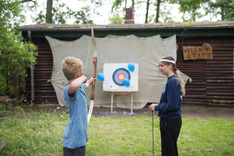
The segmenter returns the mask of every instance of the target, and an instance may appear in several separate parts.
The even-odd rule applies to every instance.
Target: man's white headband
[[[175,64],[175,61],[166,59],[160,59],[159,62],[169,62]]]

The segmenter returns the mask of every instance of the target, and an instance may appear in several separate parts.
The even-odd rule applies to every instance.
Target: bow
[[[97,48],[95,39],[93,27],[91,30],[91,39],[93,47],[94,54],[93,58],[94,72],[94,77],[96,77],[97,73],[96,74],[97,70]],[[89,124],[89,121],[91,117],[93,109],[94,102],[95,92],[95,84],[92,84],[91,98],[90,103],[89,112],[87,118]]]

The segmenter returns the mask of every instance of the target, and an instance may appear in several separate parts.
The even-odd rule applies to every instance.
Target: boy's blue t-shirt
[[[84,90],[85,88],[85,84],[81,84],[83,85],[77,90],[72,98],[69,97],[68,90],[70,83],[68,84],[66,84],[64,89],[63,92],[63,97],[69,109],[69,113],[70,117],[64,133],[63,142],[63,146],[72,149],[76,149],[74,148],[85,146],[87,141],[88,141],[87,132],[87,98],[86,94]]]
[[[182,108],[181,110],[182,100],[182,90],[180,82],[177,76],[175,75],[170,77],[169,77],[166,84],[163,89],[161,96],[160,103],[159,101],[158,106],[155,106],[155,111],[157,111],[159,112],[158,116],[162,118],[174,119],[179,117],[181,116]]]

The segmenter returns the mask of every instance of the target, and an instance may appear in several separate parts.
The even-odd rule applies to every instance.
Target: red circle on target
[[[126,78],[126,75],[123,73],[119,73],[117,76],[117,79],[120,81],[124,81],[122,80]]]

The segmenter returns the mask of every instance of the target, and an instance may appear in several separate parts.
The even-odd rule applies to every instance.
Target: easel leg
[[[112,91],[111,98],[111,112],[113,112],[113,93]]]
[[[133,113],[133,93],[131,93],[131,113]]]
[[[114,95],[115,105],[115,110],[117,106],[116,105],[116,95]]]

